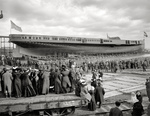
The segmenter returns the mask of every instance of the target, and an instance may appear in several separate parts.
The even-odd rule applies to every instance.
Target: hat
[[[80,81],[81,85],[86,86],[87,85],[86,80],[82,78],[81,80],[80,78]]]
[[[66,68],[66,65],[62,65],[62,68]]]
[[[19,67],[16,66],[14,67],[11,68],[13,69],[17,69]]]

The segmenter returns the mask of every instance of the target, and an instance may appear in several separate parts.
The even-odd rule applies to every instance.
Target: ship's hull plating
[[[90,54],[105,54],[116,53],[120,53],[131,52],[138,51],[142,50],[142,45],[130,46],[97,46],[91,45],[93,46],[76,45],[57,45],[51,44],[47,45],[39,44],[38,45],[33,43],[31,44],[27,43],[25,44],[21,44],[26,46],[27,47],[20,46],[20,44],[18,44],[19,49],[18,49],[21,54],[23,54],[35,56],[45,56],[58,53],[58,54],[61,53],[72,53],[79,54],[77,53]]]
[[[72,53],[75,54],[81,53],[86,54],[101,54],[120,53],[133,52],[137,52],[143,49],[144,48],[144,44],[143,40],[109,40],[98,38],[88,38],[70,37],[53,36],[35,35],[31,35],[21,34],[23,35],[15,34],[11,34],[10,37],[10,41],[16,44],[18,49],[18,52],[21,54],[36,56],[44,56],[54,54]]]

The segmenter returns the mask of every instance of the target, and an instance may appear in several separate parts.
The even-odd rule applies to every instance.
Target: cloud
[[[64,0],[8,0],[0,0],[0,7],[3,11],[4,15],[4,18],[0,20],[1,29],[0,27],[0,33],[5,34],[10,34],[10,20],[12,20],[18,25],[22,27],[23,33],[32,34],[60,35],[69,36],[95,37],[101,37],[106,38],[107,32],[111,36],[119,36],[123,39],[141,39],[143,36],[143,31],[146,31],[150,36],[150,30],[149,28],[150,24],[149,19],[150,21],[149,11],[150,13],[150,2],[147,0],[135,0],[137,1],[129,0]],[[12,30],[12,33],[17,33],[16,31]]]

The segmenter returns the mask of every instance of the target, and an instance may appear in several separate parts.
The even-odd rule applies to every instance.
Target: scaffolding
[[[15,48],[15,44],[13,44],[13,43],[9,41],[9,36],[0,36],[0,56],[4,55],[5,56],[12,56],[13,49]]]

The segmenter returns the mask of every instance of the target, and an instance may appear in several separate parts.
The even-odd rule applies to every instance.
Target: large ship
[[[122,40],[118,37],[110,37],[109,39],[97,38],[93,38],[77,37],[57,36],[42,35],[38,35],[18,34],[10,34],[9,37],[10,38],[10,42],[12,42],[16,44],[18,49],[18,53],[26,55],[35,56],[46,56],[50,55],[75,54],[106,54],[121,53],[138,52],[144,49],[144,40]]]

